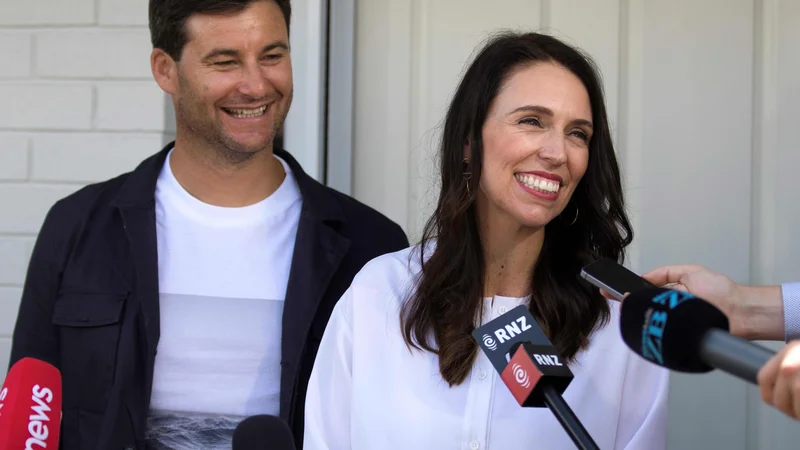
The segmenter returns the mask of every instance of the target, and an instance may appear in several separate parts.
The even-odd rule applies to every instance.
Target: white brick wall
[[[70,30],[44,30],[36,34],[36,65],[37,75],[47,78],[149,78],[151,73],[149,64],[142,63],[148,61],[152,49],[147,29],[82,28]]]
[[[3,56],[6,63],[0,65],[0,78],[8,78],[17,77],[21,78],[30,77],[32,70],[32,33],[25,31],[0,31],[0,55]]]
[[[0,383],[4,377],[9,356],[10,342],[30,253],[44,215],[55,201],[89,183],[103,180],[132,169],[145,157],[157,151],[174,128],[169,111],[171,104],[152,79],[149,64],[150,44],[147,26],[147,0],[44,0],[0,1],[0,80],[0,157]]]
[[[6,1],[0,2],[0,26],[18,27],[23,26],[68,26],[83,25],[90,26],[96,23],[95,0],[71,0],[67,2],[63,0],[24,0],[22,1]]]

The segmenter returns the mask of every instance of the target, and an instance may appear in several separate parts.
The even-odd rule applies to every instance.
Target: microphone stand
[[[545,384],[540,387],[546,405],[553,413],[557,419],[576,445],[581,450],[600,450],[597,445],[566,402],[553,386]]]

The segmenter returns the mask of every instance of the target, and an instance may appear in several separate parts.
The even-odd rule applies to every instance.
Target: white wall
[[[89,182],[105,179],[131,169],[142,159],[161,148],[167,121],[164,95],[152,79],[149,69],[150,44],[147,28],[147,2],[138,0],[35,0],[0,2],[0,101],[4,107],[0,109],[0,269],[0,381],[4,377],[13,327],[28,261],[34,240],[46,212],[55,201]]]
[[[546,30],[582,47],[598,61],[605,83],[608,107],[621,160],[636,238],[631,253],[631,267],[639,273],[663,264],[694,262],[704,264],[745,283],[773,283],[800,278],[800,243],[800,205],[795,196],[796,169],[800,164],[795,125],[800,115],[800,0],[494,0],[490,5],[484,0],[361,0],[357,2],[355,108],[354,194],[405,226],[415,240],[435,201],[433,156],[444,111],[466,62],[486,33],[499,27]],[[800,426],[759,403],[755,389],[723,373],[703,375],[675,375],[672,382],[669,448],[783,449],[796,448]]]

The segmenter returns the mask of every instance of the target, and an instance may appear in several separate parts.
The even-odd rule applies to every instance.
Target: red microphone
[[[12,366],[0,391],[0,449],[17,450],[25,450],[58,449],[60,426],[62,411],[62,388],[60,371],[52,365],[38,359],[26,357],[18,361]]]

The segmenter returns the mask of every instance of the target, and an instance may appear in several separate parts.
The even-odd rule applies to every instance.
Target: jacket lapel
[[[288,153],[278,150],[276,154],[287,162],[296,178],[303,197],[303,206],[296,238],[284,307],[282,323],[282,360],[280,416],[287,422],[293,413],[292,408],[297,386],[297,376],[312,324],[315,318],[317,310],[330,282],[347,252],[351,241],[337,232],[334,225],[345,221],[343,213],[338,205],[337,199],[323,186],[304,173],[299,165]]]
[[[147,343],[146,347],[147,353],[148,367],[153,361],[160,334],[158,266],[157,241],[155,226],[155,214],[153,209],[126,207],[120,209],[128,238],[132,258],[136,275],[136,286],[137,296],[140,300]]]
[[[152,377],[156,350],[160,336],[158,257],[155,210],[155,189],[157,180],[166,158],[168,152],[172,147],[171,143],[157,154],[144,161],[129,176],[118,193],[113,204],[119,210],[127,239],[135,275],[135,294],[142,312],[140,324],[145,336],[145,387],[148,403],[152,385]]]

